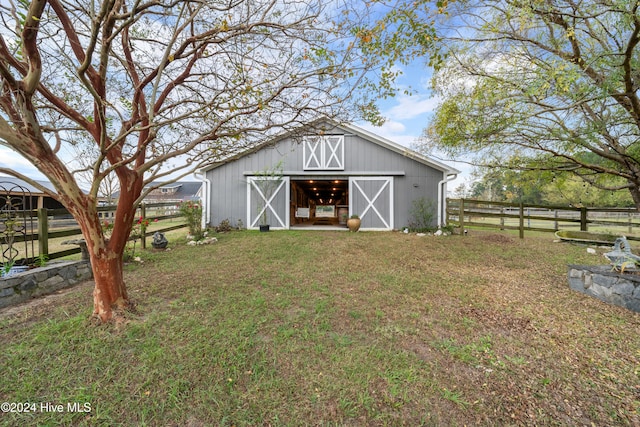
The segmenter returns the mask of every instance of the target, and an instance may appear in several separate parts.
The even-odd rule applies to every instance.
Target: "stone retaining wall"
[[[640,312],[640,275],[632,273],[618,273],[612,270],[612,266],[599,266],[569,265],[568,277],[570,288],[594,297],[606,302],[620,306],[636,312]]]
[[[92,278],[92,271],[88,261],[66,261],[64,262],[53,262],[48,265],[12,275],[8,277],[0,278],[0,308],[5,307],[29,300],[29,299],[51,293],[63,288],[69,287],[78,283]]]

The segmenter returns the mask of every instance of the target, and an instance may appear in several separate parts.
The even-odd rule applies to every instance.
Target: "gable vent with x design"
[[[304,170],[344,170],[344,135],[329,135],[327,136],[320,136],[306,137],[303,142],[304,152]]]

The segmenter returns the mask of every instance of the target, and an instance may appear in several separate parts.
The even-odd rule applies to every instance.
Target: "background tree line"
[[[455,188],[452,195],[457,198],[470,198],[484,200],[545,205],[561,205],[595,207],[634,207],[634,201],[627,191],[613,191],[600,189],[571,174],[545,171],[492,170],[484,173],[476,172],[474,179]]]

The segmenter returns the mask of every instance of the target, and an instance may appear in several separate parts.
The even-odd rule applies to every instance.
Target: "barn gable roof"
[[[425,156],[415,151],[352,124],[346,123],[340,123],[333,120],[325,119],[321,119],[317,121],[291,131],[283,133],[268,139],[252,148],[215,163],[208,167],[203,169],[202,172],[214,169],[261,150],[291,136],[308,135],[305,129],[328,130],[339,128],[348,133],[354,134],[370,142],[389,150],[414,160],[425,165],[448,174],[458,174],[460,171],[445,164]]]
[[[432,167],[438,170],[452,174],[460,173],[460,171],[445,164],[425,156],[417,152],[399,144],[354,125],[348,124],[343,124],[339,126],[369,141],[402,155],[413,159],[428,166]]]

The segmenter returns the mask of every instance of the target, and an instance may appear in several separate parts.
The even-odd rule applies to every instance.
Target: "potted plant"
[[[260,215],[259,228],[260,232],[266,232],[270,231],[270,224],[267,223],[267,216],[266,201],[263,200],[262,203],[258,203],[257,209]],[[265,181],[266,183],[263,189],[266,198],[269,199],[273,190],[272,188],[273,186],[271,181]]]
[[[357,232],[359,229],[361,225],[361,220],[357,214],[353,214],[347,221],[347,225],[348,229],[352,232]]]
[[[24,272],[28,270],[28,266],[24,265],[15,265],[15,261],[11,261],[2,265],[2,267],[0,270],[0,277],[9,277],[14,275],[20,273]]]

